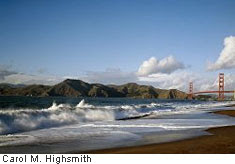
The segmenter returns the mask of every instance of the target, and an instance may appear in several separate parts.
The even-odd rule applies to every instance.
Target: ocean
[[[78,98],[56,97],[14,97],[0,96],[0,153],[64,153],[83,152],[91,150],[117,147],[121,147],[174,141],[201,135],[211,135],[203,130],[208,128],[231,125],[235,125],[235,119],[229,116],[212,114],[211,111],[230,109],[229,105],[235,104],[235,102],[231,101],[220,102],[214,101],[180,100],[139,99],[125,98]]]

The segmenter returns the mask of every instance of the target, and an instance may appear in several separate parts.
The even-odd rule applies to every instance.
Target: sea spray
[[[87,103],[86,104],[84,99],[82,99],[78,105],[77,104],[76,108],[96,108],[94,106]]]
[[[47,128],[56,127],[74,124],[78,124],[90,122],[101,121],[110,121],[121,120],[146,118],[157,118],[158,116],[189,113],[203,109],[204,110],[210,109],[211,107],[215,107],[228,104],[227,102],[199,102],[195,104],[184,102],[168,102],[158,103],[154,102],[146,103],[134,103],[118,104],[116,105],[111,103],[106,105],[98,104],[95,105],[87,103],[83,98],[78,104],[74,104],[62,103],[58,104],[54,101],[51,106],[45,109],[35,109],[25,108],[16,109],[18,108],[0,110],[0,134],[9,134]]]
[[[51,107],[46,110],[28,110],[30,109],[17,111],[18,110],[8,110],[0,113],[0,134],[8,134],[12,133],[28,131],[38,129],[54,127],[62,126],[72,124],[78,124],[83,122],[98,121],[102,121],[113,120],[115,119],[114,112],[110,110],[100,109],[90,109],[87,107],[94,107],[88,104],[83,104],[83,108],[72,107],[68,104],[60,104],[58,105],[54,102]]]
[[[147,144],[172,141],[173,138],[179,140],[188,137],[194,137],[200,135],[202,129],[206,129],[212,127],[234,125],[234,119],[225,116],[212,114],[211,111],[219,109],[229,109],[223,106],[229,104],[228,102],[216,102],[186,101],[146,99],[138,99],[84,98],[84,101],[80,98],[49,97],[39,98],[31,97],[30,101],[34,100],[32,104],[38,105],[37,108],[32,106],[12,106],[8,108],[3,107],[0,111],[0,133],[5,135],[0,135],[0,152],[6,153],[6,149],[10,153],[17,153],[21,152],[30,153],[55,153],[82,152],[93,149],[97,149],[115,147],[130,146],[133,144],[144,142]],[[17,98],[16,104],[19,102]],[[14,149],[17,145],[18,149]],[[30,99],[26,97],[23,99]]]

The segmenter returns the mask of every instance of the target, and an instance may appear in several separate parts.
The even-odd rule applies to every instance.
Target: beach
[[[127,147],[107,149],[101,150],[97,150],[86,152],[84,153],[99,154],[107,153],[112,154],[153,154],[151,153],[160,154],[228,154],[235,153],[235,126],[226,126],[224,127],[209,128],[206,131],[210,133],[212,135],[207,135],[178,141],[156,144],[145,145],[141,146]],[[217,111],[212,113],[226,115],[228,116],[235,117],[235,110],[220,110],[222,111]]]

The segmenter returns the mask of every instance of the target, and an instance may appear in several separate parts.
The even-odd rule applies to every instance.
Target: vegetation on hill
[[[91,84],[78,80],[67,79],[67,80],[53,86],[37,85],[31,85],[19,87],[14,87],[10,85],[3,85],[0,88],[0,95],[11,96],[55,96],[78,97],[122,97],[145,98],[149,98],[170,99],[186,99],[187,94],[181,91],[174,89],[167,90],[155,88],[153,86],[141,85],[134,83],[129,83],[122,85],[111,85],[95,84]]]

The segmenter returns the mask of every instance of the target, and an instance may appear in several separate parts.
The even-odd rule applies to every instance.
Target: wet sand
[[[158,144],[154,144],[141,146],[128,147],[120,148],[116,148],[100,150],[96,150],[83,153],[97,153],[124,154],[159,154],[223,154],[227,153],[231,154],[235,153],[235,126],[227,126],[225,127],[211,128],[207,130],[206,131],[213,135],[202,136],[194,138],[171,142]],[[216,114],[221,114],[230,116],[235,117],[235,110],[223,110],[225,111],[220,111],[212,112]]]
[[[235,110],[224,110],[220,111],[217,111],[212,113],[219,114],[226,115],[230,116],[235,117]]]

